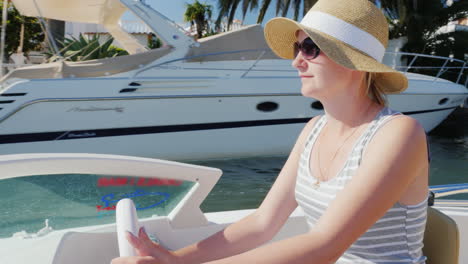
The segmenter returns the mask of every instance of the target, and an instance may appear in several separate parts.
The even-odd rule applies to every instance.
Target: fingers
[[[137,237],[130,232],[127,231],[126,233],[127,239],[131,245],[135,248],[136,251],[139,256],[148,256],[152,255],[151,252],[150,248],[145,241],[138,237]]]
[[[133,247],[137,249],[138,248],[140,248],[142,244],[139,238],[133,235],[131,232],[127,231],[126,232],[126,237],[129,242]]]
[[[127,239],[129,242],[131,244],[136,248],[143,246],[144,244],[148,245],[153,244],[153,241],[150,239],[145,230],[144,227],[139,228],[138,237],[132,234],[131,232],[127,231],[126,233]]]
[[[129,232],[126,233],[127,237],[127,239],[131,245],[135,248],[139,256],[156,256],[159,252],[161,250],[158,244],[153,242],[149,237],[146,232],[144,228],[145,227],[141,227],[138,233],[138,237]]]
[[[152,244],[153,242],[149,237],[146,232],[145,228],[143,227],[141,227],[139,231],[139,234],[138,235],[141,240],[145,241],[145,243],[150,243]]]
[[[112,262],[112,264],[120,264],[135,263],[140,264],[173,263],[178,263],[178,261],[172,253],[151,240],[143,227],[138,231],[138,237],[134,235],[127,231],[127,238],[130,243],[136,250],[140,258],[135,259],[129,258],[120,258],[116,260],[122,262]],[[138,262],[133,262],[134,260],[138,260]],[[149,258],[142,258],[147,257]]]

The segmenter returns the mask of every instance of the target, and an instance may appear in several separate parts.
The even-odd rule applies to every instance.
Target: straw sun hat
[[[408,82],[406,76],[381,63],[388,43],[388,26],[385,16],[375,5],[367,0],[319,0],[304,17],[300,23],[287,18],[273,18],[266,24],[264,32],[266,40],[271,49],[280,57],[286,59],[294,59],[294,44],[297,40],[296,35],[297,30],[303,30],[331,60],[350,69],[368,72],[372,72],[372,80],[381,88],[384,93],[398,93],[406,89]]]

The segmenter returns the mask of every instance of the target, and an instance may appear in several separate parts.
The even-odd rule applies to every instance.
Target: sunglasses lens
[[[309,38],[306,38],[302,43],[302,48],[301,50],[307,59],[313,59],[317,57],[319,53],[319,49],[317,45]]]
[[[320,51],[320,50],[317,45],[313,42],[311,38],[307,38],[301,43],[294,43],[294,56],[296,57],[300,50],[305,59],[309,60],[314,59],[319,55]]]

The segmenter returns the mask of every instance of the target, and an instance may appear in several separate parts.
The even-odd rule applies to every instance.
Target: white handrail
[[[459,84],[464,72],[468,67],[467,63],[462,60],[446,57],[432,55],[422,54],[403,52],[386,52],[386,54],[403,55],[410,56],[414,56],[408,66],[396,66],[392,67],[407,73],[409,69],[440,69],[434,80],[435,81],[445,72],[449,69],[460,69],[457,79],[455,83]],[[201,55],[194,56],[197,58],[215,56],[226,54],[231,54],[251,52],[257,52],[261,54],[256,60],[253,65],[257,65],[258,61],[262,60],[263,55],[267,52],[272,52],[268,49],[256,49],[252,50],[240,50],[221,52],[210,53]],[[154,64],[139,70],[132,76],[132,80],[137,79],[138,75],[149,70],[153,68],[160,67],[163,65],[179,61],[183,61],[194,58],[192,57],[182,57],[182,58],[167,60],[169,61],[163,61],[160,63]],[[444,60],[443,66],[413,66],[417,58],[430,58],[435,59]],[[448,62],[453,63],[460,63],[462,66],[447,66]],[[248,72],[252,70],[252,66],[246,70]],[[468,80],[467,76],[467,80],[464,85],[467,86]],[[245,76],[245,74],[241,76]]]
[[[402,52],[386,52],[386,54],[402,55],[409,56],[413,56],[412,60],[406,67],[404,66],[394,67],[397,68],[405,68],[404,72],[408,72],[408,70],[413,69],[421,69],[425,68],[427,69],[431,68],[436,69],[440,69],[435,77],[434,82],[444,73],[448,71],[448,69],[461,69],[455,82],[456,84],[460,83],[462,77],[464,72],[464,70],[468,68],[467,64],[465,61],[449,57],[438,56],[432,55],[414,53]],[[443,65],[439,67],[413,66],[416,60],[421,57],[424,58],[429,58],[433,59],[444,60]],[[459,67],[449,67],[446,65],[450,62],[451,63],[458,63],[463,64]],[[466,86],[468,82],[468,76],[464,85]]]
[[[468,193],[468,183],[463,183],[461,184],[454,184],[444,185],[430,186],[430,190],[434,193],[435,197],[438,198],[457,194]]]

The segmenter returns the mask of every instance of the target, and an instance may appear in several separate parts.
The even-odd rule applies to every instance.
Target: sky
[[[177,23],[183,24],[183,15],[186,9],[186,3],[192,4],[195,0],[145,0],[145,2],[151,6],[151,7]],[[200,3],[212,5],[213,9],[212,19],[215,20],[218,16],[218,0],[199,0]],[[244,24],[247,25],[252,24],[256,24],[256,21],[259,9],[252,12],[248,12],[245,19]],[[272,4],[267,11],[263,24],[265,24],[270,18],[275,17],[275,1],[272,1]],[[242,12],[240,8],[236,11],[235,19],[242,19]],[[292,12],[291,12],[288,17],[292,17]]]

